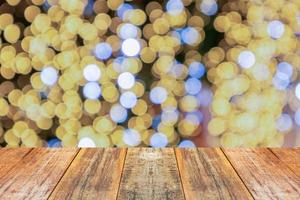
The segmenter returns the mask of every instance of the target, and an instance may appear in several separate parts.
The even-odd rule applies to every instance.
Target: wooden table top
[[[62,149],[38,148],[34,149],[20,148],[13,149],[4,147],[0,152],[0,193],[1,199],[9,200],[28,199],[63,199],[99,199],[103,200],[118,199],[148,199],[155,200],[164,199],[187,200],[213,199],[300,199],[300,149],[270,149],[266,148],[244,149],[226,149],[214,148],[174,149],[170,148],[160,149],[143,148],[121,149]]]

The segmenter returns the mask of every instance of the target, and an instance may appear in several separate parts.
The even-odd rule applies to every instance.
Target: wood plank
[[[110,148],[106,149],[82,149],[78,155],[74,160],[70,166],[68,170],[51,195],[49,199],[63,199],[61,200],[70,199],[116,199],[117,195],[126,153],[126,149],[115,149]]]
[[[8,173],[8,171],[12,169],[19,161],[23,159],[23,157],[27,155],[32,149],[30,148],[0,148],[0,177],[1,177]]]
[[[148,200],[174,199],[179,200],[184,199],[184,196],[175,157],[174,150],[170,148],[161,149],[145,148],[134,148],[128,150],[119,191],[118,199],[123,200],[139,199]]]
[[[189,149],[175,149],[179,169],[183,187],[184,192],[187,200],[214,199],[253,199],[251,195],[243,183],[240,179],[223,153],[219,148],[193,148]]]
[[[47,199],[51,192],[54,188],[77,153],[78,150],[74,149],[61,149],[39,148],[34,149],[21,160],[15,167],[10,170],[7,174],[0,178],[0,195],[3,199],[7,200],[24,199]]]
[[[295,175],[292,171],[269,150],[264,148],[260,148],[248,149],[240,148],[238,149],[224,149],[224,152],[232,164],[243,181],[254,197],[256,199],[300,199],[300,178]]]
[[[300,177],[300,149],[298,148],[271,148],[270,150],[283,162],[299,177]]]

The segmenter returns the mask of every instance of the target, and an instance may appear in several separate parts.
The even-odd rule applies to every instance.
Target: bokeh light
[[[165,100],[166,102],[167,96],[168,94],[166,89],[162,87],[156,87],[152,89],[151,88],[150,95],[150,100],[155,104],[162,104]]]
[[[207,146],[212,145],[227,147],[262,147],[299,146],[300,114],[299,42],[300,28],[299,5],[294,1],[289,0],[275,1],[251,1],[235,0],[227,1],[205,0],[166,0],[162,1],[86,0],[56,0],[54,1],[4,1],[0,3],[0,146],[17,147],[181,147]]]
[[[183,148],[193,148],[197,146],[190,140],[184,140],[180,142],[178,146],[178,147]]]
[[[133,87],[135,83],[135,78],[132,73],[127,72],[125,72],[123,73],[118,76],[118,80],[117,81],[120,88],[125,89],[129,89]]]
[[[127,3],[122,3],[117,9],[117,14],[120,19],[124,19],[125,17],[123,16],[127,13],[126,12],[133,9],[133,6]]]
[[[101,60],[105,60],[111,57],[112,53],[112,48],[110,44],[108,43],[100,43],[95,46],[94,53],[97,58]]]
[[[166,8],[167,12],[171,14],[172,15],[179,15],[180,13],[184,11],[184,5],[182,1],[183,0],[169,0],[166,5]]]
[[[216,1],[217,0],[202,0],[202,2],[200,4],[200,8],[201,12],[208,16],[210,16],[215,15],[218,10],[218,5]]]
[[[200,35],[198,31],[194,28],[192,27],[188,27],[184,29],[181,32],[181,37],[184,43],[189,45],[193,45],[197,44],[200,39]]]
[[[283,114],[277,119],[276,123],[276,127],[278,131],[282,132],[286,132],[292,129],[293,125],[293,122],[291,116],[288,114]]]
[[[194,95],[198,94],[201,90],[202,86],[201,82],[198,79],[194,78],[190,78],[186,80],[185,85],[185,89],[188,94]]]
[[[294,119],[296,124],[299,126],[300,126],[300,108],[298,109],[297,110],[294,115]]]
[[[199,62],[194,62],[190,64],[189,67],[189,74],[191,77],[200,79],[201,78],[204,76],[206,70],[203,64]]]
[[[117,123],[122,123],[126,121],[128,115],[127,111],[124,107],[119,104],[116,104],[112,106],[110,110],[110,113],[109,113],[112,120]]]
[[[300,100],[300,83],[298,83],[295,88],[295,93],[296,97]]]
[[[152,147],[159,148],[166,147],[168,143],[168,138],[162,133],[156,133],[152,135],[150,140],[150,144]]]
[[[121,25],[119,32],[120,37],[125,40],[131,38],[136,38],[138,35],[138,28],[135,26],[129,23],[124,23],[126,24]]]
[[[78,147],[83,148],[91,148],[96,147],[96,145],[94,141],[90,138],[86,137],[85,137],[83,138],[82,138],[79,140]]]
[[[98,99],[100,97],[101,93],[101,89],[100,85],[96,82],[88,82],[88,83],[84,85],[83,90],[83,96],[84,94],[85,98],[90,99]]]
[[[48,86],[52,86],[57,83],[58,77],[58,72],[55,68],[51,67],[46,67],[42,69],[41,73],[40,77],[41,75],[41,80],[43,83],[44,84]]]
[[[132,147],[137,146],[141,143],[141,137],[139,133],[135,130],[131,129],[126,129],[124,132],[123,136],[123,140],[125,144]]]
[[[132,108],[136,105],[137,101],[137,99],[136,95],[132,92],[128,91],[129,92],[125,92],[121,94],[120,99],[120,103],[123,107],[128,109]]]
[[[239,54],[238,59],[238,63],[240,66],[241,67],[246,69],[250,68],[255,64],[256,60],[256,58],[254,54],[253,53],[253,52],[246,50],[247,51],[243,51]]]
[[[274,39],[280,39],[283,35],[285,31],[285,29],[284,25],[281,21],[277,20],[274,20],[268,23],[268,27],[267,30],[270,37]]]
[[[125,55],[130,57],[137,56],[139,53],[141,49],[140,44],[137,40],[132,38],[127,38],[129,39],[124,40],[122,44],[122,51]]]
[[[83,73],[84,78],[88,81],[98,81],[100,79],[101,75],[101,71],[99,67],[95,64],[90,64],[88,65],[84,68]]]

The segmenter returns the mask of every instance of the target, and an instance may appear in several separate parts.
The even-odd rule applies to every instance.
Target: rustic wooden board
[[[19,161],[23,159],[23,157],[27,155],[32,149],[28,148],[0,148],[0,177],[1,177],[8,173],[8,171],[12,169]]]
[[[300,177],[300,149],[298,148],[271,148],[273,149],[269,149],[283,162],[299,177]]]
[[[51,195],[50,199],[100,199],[116,199],[117,195],[126,153],[126,149],[82,149],[72,163],[68,170]]]
[[[0,149],[0,193],[1,199],[82,199],[149,199],[153,200],[160,199],[185,199],[189,200],[208,199],[252,199],[252,195],[256,199],[300,199],[300,149],[258,149],[222,149],[217,148],[181,149],[164,149],[137,148],[128,150],[124,149],[68,149],[49,149],[45,148],[31,149],[20,148],[8,149]]]
[[[0,178],[0,194],[1,198],[6,200],[27,199],[47,199],[49,195],[59,181],[62,176],[69,165],[72,161],[77,152],[77,149],[59,149],[39,148],[34,149],[21,160],[5,175]]]
[[[273,154],[270,150],[262,148],[258,148],[248,149],[240,148],[238,149],[224,149],[224,152],[249,190],[250,190],[255,199],[300,199],[300,178],[295,175],[284,163]]]
[[[174,199],[179,200],[184,199],[184,196],[175,157],[174,150],[170,148],[162,149],[140,148],[135,148],[133,149],[128,149],[124,168],[119,191],[118,199],[123,200],[138,199],[149,200]]]
[[[198,149],[195,148],[191,149],[175,149],[179,169],[183,187],[184,192],[187,200],[214,199],[253,199],[251,195],[232,167],[227,159],[223,153],[219,148],[200,148]]]

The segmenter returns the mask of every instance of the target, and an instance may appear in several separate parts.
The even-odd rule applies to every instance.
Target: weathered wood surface
[[[242,149],[225,149],[224,152],[235,169],[243,181],[246,186],[251,192],[255,199],[300,199],[300,178],[268,149],[264,148]]]
[[[63,200],[68,199],[103,199],[107,200],[112,199],[116,199],[117,195],[124,162],[125,158],[126,150],[124,149],[82,149],[76,158],[73,162],[64,176],[55,189],[50,198],[51,199],[59,199]]]
[[[127,155],[126,159],[119,191],[118,199],[149,199],[153,200],[168,199],[175,199],[179,200],[184,199],[180,178],[177,166],[175,157],[174,150],[170,148],[162,149],[156,149],[144,148],[142,149],[128,149]]]
[[[10,171],[0,178],[0,195],[1,199],[9,200],[28,199],[28,200],[37,199],[41,200],[43,199],[47,199],[50,194],[61,178],[65,172],[67,168],[72,161],[76,154],[78,150],[74,149],[58,149],[36,148],[31,151],[16,164]]]
[[[300,177],[300,149],[298,148],[280,149],[282,148],[274,148],[270,150],[285,164],[299,177]]]
[[[174,149],[170,148],[162,149],[139,148],[127,149],[50,149],[44,148],[31,149],[21,148],[11,149],[0,149],[0,197],[5,200],[34,199],[83,199],[134,200],[160,200],[171,199],[169,200],[234,199],[300,199],[300,149],[269,149],[265,148],[249,149],[228,149],[212,148]]]
[[[211,199],[253,199],[251,195],[237,174],[223,153],[219,148],[212,149],[208,148],[194,149],[176,149],[176,155],[177,159],[183,187],[186,199],[190,200]]]
[[[18,162],[24,158],[32,149],[28,148],[0,148],[0,177],[1,177],[8,173],[8,171],[12,169]]]

